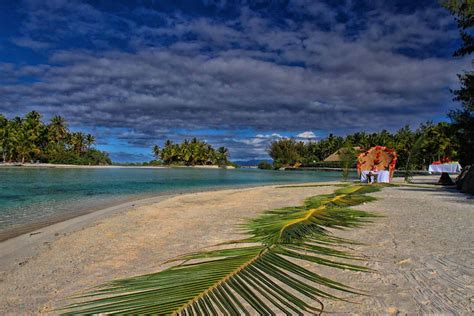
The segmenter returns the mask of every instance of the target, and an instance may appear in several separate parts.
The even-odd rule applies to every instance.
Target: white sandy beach
[[[161,269],[160,263],[175,256],[238,237],[237,224],[268,209],[301,204],[306,197],[334,192],[335,187],[289,187],[265,186],[261,187],[186,194],[132,202],[72,219],[0,243],[0,314],[24,314],[53,313],[51,309],[66,304],[69,296],[109,280],[153,272]],[[326,311],[341,313],[429,313],[468,314],[473,312],[472,294],[474,290],[474,259],[472,241],[474,222],[474,199],[470,196],[436,186],[426,188],[404,187],[389,187],[373,194],[379,200],[358,207],[385,216],[366,227],[336,233],[337,235],[365,242],[364,246],[356,246],[355,250],[367,256],[367,265],[378,273],[357,273],[317,267],[318,272],[367,291],[368,295],[350,297],[355,303],[325,301]]]

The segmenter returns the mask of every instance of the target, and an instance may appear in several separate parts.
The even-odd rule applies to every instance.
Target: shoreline
[[[90,208],[82,209],[73,213],[61,214],[57,214],[49,218],[44,218],[37,222],[33,223],[20,224],[0,231],[0,243],[19,236],[33,233],[37,230],[59,223],[89,214],[111,208],[118,207],[122,205],[127,205],[134,202],[140,203],[140,201],[166,196],[171,197],[178,195],[187,194],[218,191],[223,190],[252,188],[279,185],[287,185],[291,186],[298,185],[312,185],[320,183],[339,183],[343,181],[334,180],[333,181],[292,183],[267,183],[259,185],[247,185],[225,186],[214,187],[194,189],[185,189],[168,192],[155,193],[144,195],[135,194],[134,196],[130,196],[120,201],[111,201],[102,205]],[[399,183],[403,182],[403,177],[394,177],[392,181],[394,183]],[[436,184],[430,180],[429,180],[428,184]]]
[[[133,204],[134,202],[139,203],[143,200],[147,200],[157,198],[169,196],[173,196],[187,193],[185,192],[176,192],[178,193],[162,194],[154,194],[153,196],[145,197],[130,197],[116,203],[112,202],[107,203],[103,206],[88,208],[72,213],[57,214],[48,218],[41,219],[40,221],[34,223],[20,224],[6,229],[0,232],[0,243],[4,242],[10,239],[25,235],[37,234],[34,231],[46,228],[53,225],[67,221],[72,219],[108,209],[119,207],[123,205]]]
[[[134,207],[153,204],[174,196],[176,195],[163,195],[154,197],[135,200],[104,208],[62,220],[40,227],[28,232],[0,241],[0,252],[3,256],[0,256],[0,273],[7,271],[17,265],[21,265],[28,260],[28,258],[33,257],[39,254],[41,245],[46,245],[51,243],[63,236],[76,232],[101,220],[105,220],[114,215],[128,210]]]
[[[195,189],[186,189],[169,192],[155,193],[148,195],[136,195],[128,197],[121,201],[110,202],[100,206],[83,209],[74,213],[58,214],[52,217],[43,219],[34,223],[20,224],[16,226],[8,228],[0,232],[0,244],[10,239],[25,235],[35,234],[35,231],[41,229],[79,217],[112,208],[120,208],[123,204],[123,206],[136,203],[139,204],[144,201],[156,198],[169,197],[173,197],[178,195],[199,193],[204,192],[212,192],[224,190],[241,189],[255,188],[260,187],[285,186],[314,185],[314,184],[341,183],[342,181],[333,180],[335,181],[292,183],[268,183],[260,185],[248,185],[225,186]],[[394,177],[393,183],[398,183],[403,182],[401,176],[400,178]]]
[[[16,264],[20,264],[23,260],[16,260],[19,262],[13,262],[4,259],[17,252],[17,248],[29,248],[40,245],[42,243],[51,243],[59,237],[80,230],[101,220],[106,220],[110,217],[142,206],[149,206],[179,196],[193,195],[203,193],[212,193],[235,190],[244,190],[258,188],[271,188],[281,186],[317,185],[328,186],[340,183],[340,181],[326,181],[324,182],[292,183],[269,184],[248,186],[226,187],[192,190],[188,190],[166,194],[155,194],[149,197],[145,197],[135,198],[131,197],[127,201],[116,204],[112,203],[108,206],[80,211],[74,214],[67,214],[59,215],[53,219],[43,221],[39,223],[29,224],[16,228],[8,229],[0,233],[0,267],[14,266]],[[38,254],[28,251],[30,257]]]
[[[283,183],[278,184],[274,183],[269,183],[261,185],[248,185],[224,186],[204,188],[194,189],[186,189],[169,192],[155,193],[147,195],[137,195],[126,198],[122,201],[116,202],[109,202],[102,206],[94,207],[81,210],[73,213],[57,214],[49,218],[46,218],[34,223],[22,224],[0,231],[0,244],[11,239],[21,236],[35,234],[36,230],[44,229],[50,226],[80,217],[109,209],[121,208],[127,206],[141,205],[148,200],[151,200],[150,203],[154,203],[153,199],[169,198],[180,195],[220,191],[225,190],[253,188],[280,185],[287,185]],[[314,184],[320,182],[311,182],[309,183],[301,183],[304,184]],[[291,183],[288,185],[295,185],[298,183]],[[324,183],[332,182],[330,181],[325,181]]]

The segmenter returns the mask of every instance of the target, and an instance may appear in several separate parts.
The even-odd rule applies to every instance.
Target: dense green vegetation
[[[272,165],[268,162],[266,161],[262,161],[260,162],[259,162],[257,167],[260,169],[269,170],[273,169]]]
[[[81,132],[69,132],[66,121],[62,117],[58,116],[53,117],[49,124],[44,124],[41,120],[41,116],[37,111],[33,111],[22,117],[15,117],[9,120],[3,115],[0,114],[0,162],[18,163],[35,162],[62,164],[97,165],[107,165],[112,163],[107,153],[95,149],[91,146],[96,142],[94,136],[90,134],[85,134]]]
[[[437,124],[429,123],[423,124],[416,130],[411,130],[407,125],[395,133],[391,133],[385,130],[375,133],[356,132],[345,137],[330,135],[326,138],[318,142],[300,142],[293,139],[282,139],[271,143],[268,152],[274,162],[274,167],[278,168],[300,164],[304,167],[319,167],[324,166],[323,160],[342,147],[349,148],[356,146],[366,149],[377,145],[386,146],[395,149],[399,157],[397,165],[398,169],[425,168],[430,163],[443,157],[450,157],[456,160],[459,156],[460,144],[456,134],[456,127],[452,124],[442,122]],[[351,164],[355,164],[355,159],[351,161],[350,157],[344,157],[343,162],[338,166],[347,168]],[[333,167],[337,166],[332,162],[327,165]]]
[[[163,148],[161,148],[157,145],[154,146],[152,150],[157,162],[167,165],[184,165],[188,166],[201,165],[213,165],[226,166],[230,164],[228,160],[229,154],[228,148],[220,147],[216,150],[209,144],[194,137],[192,140],[185,140],[179,144],[175,144],[169,140],[166,141]]]
[[[460,82],[460,89],[452,91],[455,96],[454,100],[459,101],[463,107],[459,110],[453,110],[448,114],[452,121],[458,143],[460,148],[459,153],[461,164],[466,165],[470,165],[474,164],[474,71],[470,70],[458,75]],[[456,18],[462,42],[461,46],[454,54],[455,57],[467,56],[474,52],[474,36],[472,35],[474,24],[474,0],[448,0],[442,3]]]

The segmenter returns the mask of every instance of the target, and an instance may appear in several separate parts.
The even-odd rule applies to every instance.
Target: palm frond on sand
[[[355,289],[311,271],[303,266],[302,262],[355,271],[369,271],[364,267],[348,262],[348,260],[360,260],[360,257],[341,250],[339,246],[352,242],[333,235],[327,228],[342,229],[356,227],[370,221],[376,215],[348,207],[375,200],[366,194],[379,190],[379,186],[351,185],[339,189],[333,194],[316,196],[306,200],[303,206],[291,207],[268,211],[242,226],[251,237],[238,241],[226,243],[224,248],[187,254],[175,259],[179,264],[159,272],[110,282],[76,298],[76,303],[64,307],[66,314],[109,314],[123,313],[127,314],[224,315],[250,315],[255,313],[273,315],[278,312],[288,314],[321,313],[324,307],[322,299],[340,299],[333,292],[358,293]]]

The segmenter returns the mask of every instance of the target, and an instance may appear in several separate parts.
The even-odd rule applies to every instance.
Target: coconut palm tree
[[[160,158],[161,151],[159,146],[158,145],[154,145],[152,149],[152,152],[156,160],[159,160]]]
[[[20,130],[22,126],[22,121],[20,117],[15,117],[7,122],[5,129],[4,136],[4,149],[5,161],[8,162],[15,161],[17,157],[17,149],[19,141],[19,136]]]
[[[56,144],[61,142],[67,139],[68,135],[68,130],[66,122],[64,118],[58,115],[55,115],[50,121],[50,123],[47,128],[48,130],[48,137],[49,142],[56,143]]]
[[[221,160],[225,163],[227,162],[228,152],[227,148],[221,147],[222,154],[217,151],[209,144],[196,138],[190,140],[186,139],[180,144],[173,144],[169,139],[165,142],[164,146],[159,155],[164,164],[171,164],[175,163],[182,164],[189,166],[195,165],[214,164],[219,164],[219,160]]]
[[[219,147],[217,151],[218,155],[217,156],[217,160],[219,165],[226,165],[228,161],[229,156],[229,152],[227,148],[222,146],[220,147]]]
[[[24,163],[29,158],[33,148],[33,144],[31,140],[29,126],[26,121],[18,117],[16,117],[10,125],[11,132],[9,136],[10,140],[10,145],[12,150],[11,154],[14,160],[21,161],[19,162]]]
[[[87,134],[85,138],[85,142],[87,150],[88,149],[92,148],[91,147],[95,142],[95,137],[91,134]]]
[[[165,164],[169,164],[172,162],[173,156],[173,144],[171,140],[166,140],[163,149],[160,154],[161,159]]]
[[[7,147],[8,128],[8,121],[6,117],[0,114],[0,149],[1,157],[3,162],[6,162],[6,156],[7,150],[6,145]]]
[[[46,136],[44,132],[45,130],[44,124],[41,121],[41,116],[37,111],[32,111],[27,113],[23,121],[22,127],[22,131],[25,135],[23,136],[26,138],[24,142],[28,152],[26,155],[23,155],[23,161],[26,156],[30,158],[37,158],[41,151],[41,147],[43,142],[42,137]]]
[[[73,149],[77,154],[81,154],[84,150],[85,149],[86,137],[84,133],[80,132],[75,132],[71,134],[70,135],[70,139],[69,141]]]
[[[174,146],[173,153],[174,151],[173,158],[174,156],[173,161],[176,163],[183,163],[186,165],[190,165],[191,163],[192,158],[192,154],[189,141],[186,138],[182,143],[176,144]]]
[[[394,137],[394,142],[395,144],[394,149],[396,150],[398,157],[398,162],[399,166],[406,167],[408,162],[407,161],[409,156],[413,156],[412,149],[415,142],[417,138],[415,133],[411,130],[408,125],[398,130]],[[413,160],[412,158],[412,162],[414,162]]]
[[[57,163],[64,161],[68,163],[82,163],[89,162],[96,163],[100,160],[108,162],[110,160],[106,154],[95,150],[91,156],[84,155],[85,152],[92,150],[91,146],[95,141],[94,136],[90,134],[86,135],[80,132],[69,134],[65,120],[59,116],[52,117],[50,124],[46,125],[41,121],[41,115],[35,111],[30,111],[24,118],[16,117],[10,120],[6,119],[4,115],[0,115],[0,161],[9,162],[16,161],[24,162],[29,159],[34,160],[49,161],[53,161]],[[71,156],[71,151],[75,154]]]

